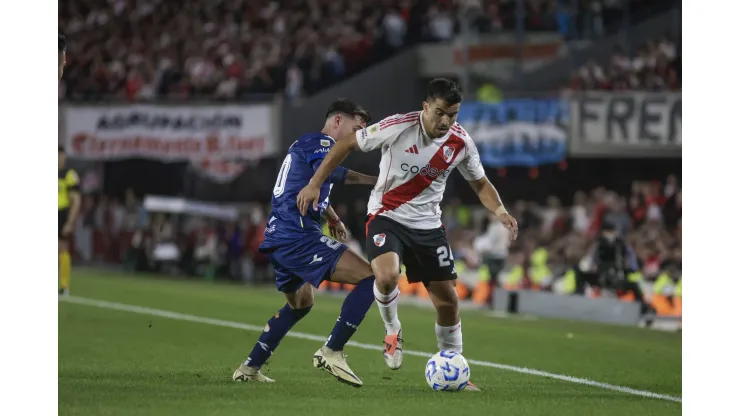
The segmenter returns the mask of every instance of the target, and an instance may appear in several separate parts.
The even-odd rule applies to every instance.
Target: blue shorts
[[[323,281],[330,279],[341,256],[347,248],[347,246],[322,234],[318,232],[304,234],[301,238],[281,244],[276,244],[267,249],[259,250],[267,255],[276,272],[276,285],[278,290],[285,293],[291,293],[297,291],[304,283],[308,283],[318,288]]]

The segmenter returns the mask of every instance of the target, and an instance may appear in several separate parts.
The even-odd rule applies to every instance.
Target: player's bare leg
[[[401,324],[398,318],[398,300],[400,293],[398,289],[398,283],[400,276],[400,263],[398,255],[394,252],[389,252],[376,257],[371,263],[376,279],[374,287],[374,294],[386,331],[384,342],[384,358],[387,365],[392,369],[398,369],[402,366],[403,354],[401,332]]]
[[[285,294],[287,302],[267,323],[258,341],[247,359],[233,374],[233,381],[262,382],[273,382],[275,381],[263,375],[260,370],[262,366],[272,354],[288,331],[301,319],[307,315],[314,303],[314,295],[313,286],[304,283],[297,291]]]
[[[458,299],[457,293],[455,289],[456,280],[450,280],[446,281],[435,281],[429,282],[426,286],[436,310],[437,314],[435,329],[439,350],[451,350],[462,354],[463,348],[463,343],[461,321],[459,314]],[[464,390],[475,391],[480,390],[474,384],[468,383]]]
[[[341,255],[330,281],[355,285],[355,287],[346,297],[341,310],[340,315],[325,345],[316,352],[313,357],[313,365],[317,368],[327,372],[335,377],[340,381],[356,387],[362,386],[362,381],[350,368],[346,361],[346,355],[343,351],[344,347],[361,323],[374,300],[372,288],[374,279],[370,265],[362,257],[348,250]]]

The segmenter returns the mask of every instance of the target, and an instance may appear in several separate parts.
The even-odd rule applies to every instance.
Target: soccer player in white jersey
[[[517,222],[505,209],[497,192],[486,176],[473,140],[456,121],[462,99],[461,91],[454,82],[446,79],[436,79],[430,82],[422,111],[388,117],[375,124],[340,139],[327,155],[309,183],[298,195],[297,202],[301,213],[318,208],[320,186],[352,150],[370,151],[380,149],[382,153],[378,180],[370,196],[366,229],[366,247],[376,279],[374,293],[386,330],[384,357],[389,368],[398,369],[402,363],[401,325],[397,313],[398,285],[401,261],[406,267],[408,282],[423,282],[429,293],[437,312],[435,329],[439,350],[453,350],[461,353],[463,348],[461,325],[455,288],[456,273],[450,247],[442,224],[440,207],[447,179],[453,169],[457,168],[474,189],[483,205],[497,216],[515,240],[518,230]],[[479,390],[472,383],[466,390]]]

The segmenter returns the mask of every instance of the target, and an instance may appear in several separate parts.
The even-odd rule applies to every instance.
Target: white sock
[[[401,329],[401,325],[398,318],[397,305],[398,299],[400,292],[397,287],[388,295],[382,293],[377,289],[377,281],[374,285],[373,289],[376,302],[380,311],[381,317],[384,322],[387,333],[392,334],[398,333]]]
[[[451,350],[461,354],[463,350],[463,342],[461,324],[460,320],[456,325],[445,327],[435,323],[435,332],[437,337],[439,350]]]

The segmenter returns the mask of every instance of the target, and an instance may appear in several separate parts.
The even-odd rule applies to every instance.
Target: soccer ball
[[[465,358],[459,353],[449,350],[444,350],[437,353],[430,358],[426,365],[425,376],[428,384],[434,391],[460,391],[468,384],[470,376],[470,371],[469,366]]]

